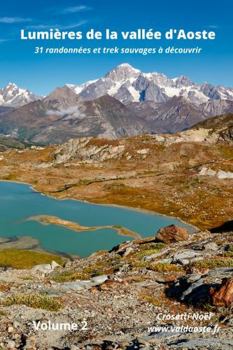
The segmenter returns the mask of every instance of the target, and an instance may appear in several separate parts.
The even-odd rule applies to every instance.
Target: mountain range
[[[172,133],[189,128],[195,124],[213,116],[233,112],[233,89],[222,86],[215,86],[207,83],[201,84],[196,84],[184,76],[171,79],[160,73],[144,73],[128,64],[121,64],[101,78],[94,81],[90,81],[81,85],[67,84],[63,87],[57,88],[46,97],[39,97],[27,90],[19,88],[14,84],[10,83],[4,88],[0,90],[0,133],[25,141],[43,144],[64,142],[70,138],[85,136],[98,136],[110,138],[115,138],[146,133]]]
[[[88,82],[82,85],[72,85],[68,84],[67,86],[71,88],[85,100],[89,100],[97,98],[107,94],[114,97],[123,103],[136,102],[152,101],[156,103],[160,103],[168,101],[171,97],[184,97],[187,102],[198,104],[207,103],[210,100],[219,100],[221,99],[233,101],[233,88],[226,88],[222,86],[215,86],[207,83],[201,84],[196,84],[184,76],[171,79],[165,75],[157,72],[151,73],[144,73],[128,64],[125,63],[118,66],[104,76],[104,77],[97,80]]]

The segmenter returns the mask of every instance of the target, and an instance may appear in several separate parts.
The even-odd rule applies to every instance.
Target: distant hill
[[[23,106],[8,113],[4,113],[0,118],[0,132],[3,134],[16,134],[19,139],[24,141],[41,144],[60,143],[64,142],[71,138],[87,136],[101,136],[111,138],[115,138],[143,133],[143,124],[141,119],[129,108],[119,101],[110,96],[103,96],[91,101],[82,101],[73,91],[66,87],[57,90],[45,98]]]
[[[229,113],[229,114],[222,115],[210,118],[196,124],[191,128],[195,128],[194,129],[200,128],[204,128],[209,129],[218,130],[222,128],[232,127],[233,125],[233,113]]]
[[[0,151],[4,151],[10,148],[23,149],[26,147],[26,144],[16,139],[8,137],[2,136],[0,136]]]
[[[233,114],[229,112],[229,114],[217,116],[203,121],[194,125],[191,129],[201,129],[199,128],[209,129],[211,133],[217,133],[219,136],[219,140],[232,142],[233,140]]]

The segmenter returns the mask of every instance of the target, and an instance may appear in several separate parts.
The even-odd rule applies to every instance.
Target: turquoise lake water
[[[129,237],[121,236],[111,229],[103,229],[96,231],[79,233],[56,225],[44,225],[38,222],[32,221],[26,221],[28,217],[39,215],[47,215],[56,216],[65,220],[73,221],[85,226],[117,225],[121,225],[139,233],[143,236],[152,236],[160,227],[172,224],[177,224],[181,226],[188,226],[174,218],[147,213],[134,210],[104,205],[96,205],[74,200],[58,200],[43,195],[35,191],[28,185],[11,182],[0,182],[0,237],[30,236],[39,240],[41,248],[51,251],[67,253],[82,256],[86,256],[98,250],[103,250],[110,249],[121,242],[132,239]]]

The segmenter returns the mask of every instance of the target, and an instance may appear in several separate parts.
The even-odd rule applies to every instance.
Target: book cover
[[[124,0],[61,0],[13,1],[1,3],[0,14],[0,288],[0,350],[137,350],[233,350],[233,113],[233,89],[232,2],[228,0],[218,2],[197,0],[193,2],[184,1]]]

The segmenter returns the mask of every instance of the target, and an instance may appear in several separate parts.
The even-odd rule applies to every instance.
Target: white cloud
[[[45,24],[32,25],[30,25],[26,28],[30,29],[41,30],[46,30],[52,28],[57,28],[61,30],[65,30],[72,29],[79,27],[87,23],[87,21],[86,20],[82,20],[76,23],[65,25],[57,24],[53,24],[47,25],[49,24],[43,25]]]
[[[31,20],[30,18],[14,17],[0,17],[0,23],[8,24],[21,23],[26,22],[30,22]]]
[[[46,111],[46,115],[53,115],[61,117],[65,119],[66,120],[78,119],[80,120],[85,119],[86,116],[84,112],[85,110],[85,108],[82,109],[84,110],[80,110],[79,106],[72,106],[66,109],[54,110],[50,110]]]
[[[217,25],[209,25],[208,27],[211,29],[218,29],[220,27]]]
[[[60,13],[67,14],[82,12],[84,11],[91,10],[91,8],[85,5],[80,5],[78,6],[68,7],[62,10]]]

